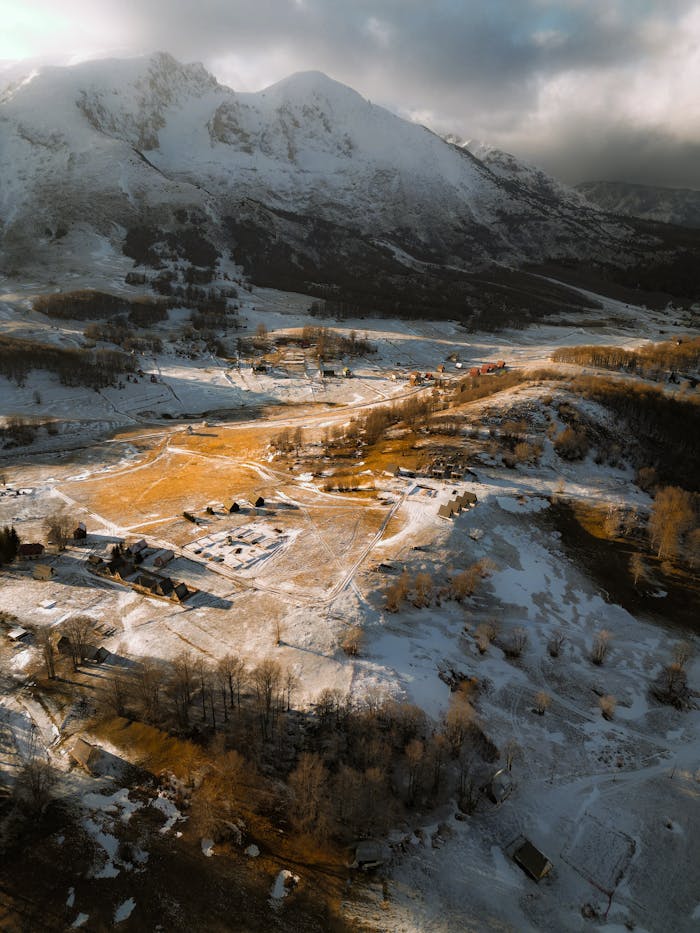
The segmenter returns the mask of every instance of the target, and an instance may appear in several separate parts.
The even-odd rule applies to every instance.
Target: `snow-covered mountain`
[[[593,204],[610,213],[700,229],[700,191],[692,189],[669,188],[621,182],[599,181],[582,183],[576,187],[578,191]]]
[[[201,65],[183,65],[163,52],[144,59],[95,61],[65,68],[44,68],[0,91],[0,255],[6,268],[40,264],[68,249],[74,252],[93,240],[121,248],[127,231],[146,225],[169,229],[194,221],[216,241],[263,276],[331,281],[339,268],[355,263],[364,275],[378,263],[388,269],[427,263],[469,271],[496,262],[512,266],[548,258],[603,258],[626,253],[629,230],[562,185],[502,153],[470,151],[365,100],[354,91],[317,72],[298,73],[258,93],[238,93],[219,84]]]

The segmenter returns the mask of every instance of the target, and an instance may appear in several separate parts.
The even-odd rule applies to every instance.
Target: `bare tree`
[[[657,549],[657,557],[672,559],[677,556],[682,538],[692,527],[694,520],[693,500],[691,494],[685,490],[678,487],[665,487],[657,491],[649,524],[649,532],[652,543]]]
[[[48,543],[58,546],[60,550],[64,549],[71,536],[74,525],[74,520],[70,513],[64,509],[58,509],[44,518],[43,527]]]
[[[155,724],[159,723],[161,716],[161,692],[163,685],[163,669],[150,662],[145,662],[136,669],[133,679],[134,692],[141,714],[146,721]]]
[[[280,665],[274,661],[266,659],[254,668],[251,675],[252,684],[254,689],[257,709],[262,739],[270,738],[273,730],[276,713],[277,699],[282,681],[282,673]]]
[[[23,749],[21,755],[22,765],[17,777],[14,790],[15,798],[30,812],[36,814],[43,814],[51,801],[53,789],[57,782],[57,774],[46,753],[41,746],[38,729],[32,724],[31,733],[29,741]]]
[[[638,581],[646,576],[646,566],[641,554],[638,552],[634,552],[630,558],[629,567],[633,580],[634,586],[637,587]]]
[[[55,666],[55,649],[54,640],[50,631],[46,629],[42,629],[39,634],[38,641],[46,669],[46,674],[48,679],[54,679],[56,675]]]
[[[68,641],[68,646],[74,670],[78,670],[79,665],[84,661],[89,647],[89,640],[94,628],[94,619],[84,615],[76,615],[62,623],[61,631]]]
[[[126,714],[129,695],[129,683],[125,674],[121,672],[117,672],[106,679],[102,695],[102,702],[112,714],[121,717]]]
[[[301,754],[296,768],[290,775],[288,785],[292,794],[293,820],[300,831],[323,837],[327,834],[327,820],[326,801],[328,782],[328,773],[321,758],[317,755],[306,752]]]
[[[286,700],[286,709],[288,713],[291,708],[291,699],[293,692],[297,689],[300,684],[299,676],[293,668],[290,667],[286,669],[284,676],[284,689]]]

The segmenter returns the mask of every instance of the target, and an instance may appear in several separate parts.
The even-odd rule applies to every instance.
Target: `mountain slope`
[[[317,72],[298,73],[258,93],[238,93],[219,84],[201,65],[183,65],[163,52],[144,59],[95,61],[67,68],[46,68],[0,93],[0,259],[3,269],[45,271],[69,255],[74,270],[110,249],[123,250],[125,241],[153,243],[158,234],[199,236],[230,252],[260,282],[314,293],[351,295],[365,303],[383,293],[383,305],[400,312],[407,301],[418,309],[463,306],[470,295],[491,286],[501,270],[544,261],[628,264],[641,258],[655,235],[636,236],[632,225],[609,216],[563,185],[495,150],[474,153],[365,100],[354,91]],[[522,286],[505,285],[491,305],[519,304]],[[153,262],[154,250],[147,247],[133,258]],[[476,283],[464,277],[481,275]]]
[[[700,191],[691,189],[677,189],[620,182],[599,181],[582,183],[575,189],[591,203],[612,214],[637,217],[647,220],[700,229]]]

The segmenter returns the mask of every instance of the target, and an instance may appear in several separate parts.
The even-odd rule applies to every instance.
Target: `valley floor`
[[[0,525],[13,524],[24,541],[42,540],[44,517],[60,506],[88,527],[88,538],[41,558],[54,570],[51,580],[35,580],[31,561],[0,570],[0,609],[39,629],[58,626],[76,613],[87,613],[104,626],[101,644],[117,659],[170,660],[187,648],[210,661],[234,652],[251,665],[271,656],[298,677],[294,706],[308,709],[324,688],[338,688],[358,699],[373,692],[417,704],[439,723],[451,703],[446,671],[479,679],[479,721],[502,752],[511,742],[513,793],[498,807],[483,803],[466,819],[451,800],[392,833],[396,855],[385,880],[357,877],[342,905],[349,927],[390,931],[536,930],[689,931],[700,926],[700,710],[680,712],[651,698],[650,685],[680,637],[695,645],[687,680],[700,686],[700,640],[687,621],[700,607],[677,619],[665,606],[675,597],[658,575],[645,582],[643,599],[633,606],[588,573],[568,543],[562,510],[577,505],[645,516],[652,502],[634,483],[630,464],[564,463],[555,452],[547,426],[564,429],[550,398],[567,390],[540,377],[554,348],[583,342],[633,346],[672,328],[663,317],[609,301],[602,313],[611,323],[589,327],[569,322],[498,335],[468,334],[455,323],[343,321],[342,332],[366,333],[378,352],[352,362],[353,378],[319,378],[306,362],[301,372],[282,357],[264,374],[216,359],[187,360],[171,351],[156,354],[140,382],[97,392],[61,387],[43,374],[19,388],[0,376],[1,410],[11,415],[33,415],[39,391],[42,414],[60,422],[60,433],[1,456]],[[525,374],[520,384],[453,410],[475,437],[464,480],[415,475],[415,453],[390,444],[353,459],[356,492],[332,489],[335,463],[324,454],[328,433],[389,402],[423,397],[433,389],[408,384],[408,371],[435,371],[444,362],[448,389],[472,366],[496,359]],[[109,828],[88,781],[69,771],[66,747],[86,722],[31,688],[41,661],[39,646],[13,642],[1,635],[2,714],[15,742],[5,741],[1,769],[8,782],[34,733],[65,776],[64,794],[81,801],[99,844],[109,853]],[[95,574],[89,556],[107,558],[115,541],[148,541],[144,568],[157,571],[156,559],[165,549],[174,552],[163,571],[195,592],[182,603],[144,594],[125,581]],[[385,591],[400,572],[430,574],[436,593],[460,570],[487,558],[495,568],[475,594],[461,604],[449,598],[387,611]],[[251,334],[262,319],[272,334],[294,333],[307,322],[304,297],[260,290],[251,294],[243,319]],[[526,418],[528,438],[543,444],[540,462],[507,470],[489,448],[489,426],[515,416]],[[14,287],[0,297],[8,329],[75,341],[79,336],[20,316],[24,295]],[[508,854],[522,835],[552,860],[553,872],[536,885]],[[123,929],[139,929],[139,900],[128,904],[127,868],[122,868]],[[438,516],[438,509],[466,491],[478,502],[452,519]],[[302,449],[280,454],[270,446],[281,431],[303,433]],[[590,662],[591,646],[601,629],[610,633],[610,649],[601,667]],[[479,626],[496,620],[500,638],[482,651],[476,646]],[[359,656],[347,656],[339,646],[355,626],[364,632]],[[523,652],[511,658],[502,647],[520,629],[527,634]],[[598,699],[610,695],[618,701],[612,720],[602,717]],[[561,654],[552,658],[547,646],[557,632],[564,639]],[[66,915],[75,926],[83,911],[74,896]],[[533,710],[541,690],[551,698],[543,716]],[[129,795],[114,802],[125,821]],[[270,906],[280,930],[285,906]],[[161,832],[176,843],[177,820]],[[122,794],[115,778],[109,793]]]

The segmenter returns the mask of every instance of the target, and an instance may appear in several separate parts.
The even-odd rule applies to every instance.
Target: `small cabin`
[[[238,502],[234,501],[228,508],[228,512],[231,513],[236,513],[240,511],[240,506]]]
[[[472,377],[476,377],[480,375],[480,371],[479,367],[471,367],[468,372],[468,375]]]
[[[258,508],[264,508],[265,506],[265,502],[264,497],[260,496],[256,499],[255,503],[255,507]]]
[[[148,545],[145,539],[141,539],[134,543],[135,544],[130,545],[128,549],[132,555],[136,555],[147,549]]]

